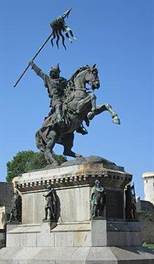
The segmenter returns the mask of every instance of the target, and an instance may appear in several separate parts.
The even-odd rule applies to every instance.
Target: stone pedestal
[[[124,191],[125,186],[131,181],[132,175],[126,173],[122,167],[117,166],[113,163],[97,157],[92,157],[87,159],[80,159],[75,162],[66,162],[65,166],[27,173],[15,179],[15,184],[22,196],[22,224],[14,225],[8,225],[7,230],[7,247],[0,251],[0,264],[6,264],[10,263],[17,264],[66,264],[94,264],[133,263],[142,264],[153,263],[154,259],[154,253],[146,250],[142,248],[141,225],[139,222],[127,222],[125,218]],[[91,219],[90,206],[91,190],[97,178],[102,183],[106,192],[106,204],[103,218]],[[48,184],[53,185],[59,200],[59,217],[58,222],[43,222],[45,211],[45,200],[43,195],[46,193]]]
[[[55,189],[60,201],[60,217],[59,221],[60,223],[89,221],[91,217],[90,214],[90,206],[91,190],[96,179],[100,180],[104,187],[106,192],[106,198],[105,219],[125,219],[124,212],[125,211],[124,204],[124,187],[132,180],[132,175],[125,172],[123,168],[118,166],[113,163],[98,157],[92,157],[87,159],[78,159],[75,164],[70,161],[65,163],[65,165],[57,168],[38,171],[23,174],[22,177],[15,178],[15,185],[22,194],[22,224],[41,224],[44,217],[44,211],[45,201],[43,195],[46,192],[47,186],[51,184]]]

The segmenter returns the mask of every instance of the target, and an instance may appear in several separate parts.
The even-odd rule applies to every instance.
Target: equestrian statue
[[[97,115],[107,110],[111,115],[113,123],[120,124],[120,120],[117,113],[113,110],[111,104],[103,104],[97,107],[96,101],[96,97],[94,91],[100,87],[100,83],[99,79],[98,72],[96,65],[90,66],[89,65],[83,66],[76,70],[76,71],[69,80],[67,80],[60,76],[60,70],[59,65],[51,68],[49,75],[44,73],[32,60],[30,64],[32,68],[35,72],[44,82],[44,84],[48,92],[49,97],[51,101],[50,104],[51,109],[47,117],[45,117],[44,121],[41,128],[37,131],[36,136],[36,144],[39,150],[44,153],[46,159],[48,163],[53,165],[57,165],[54,155],[53,149],[55,144],[59,144],[63,145],[64,149],[63,154],[67,156],[75,157],[81,157],[81,155],[74,152],[72,150],[74,138],[74,132],[80,133],[84,135],[88,133],[86,129],[83,125],[83,121],[88,127],[90,121]]]

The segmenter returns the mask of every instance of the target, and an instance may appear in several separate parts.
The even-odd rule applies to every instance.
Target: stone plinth
[[[33,247],[25,248],[17,247],[11,248],[7,247],[0,250],[0,264],[154,264],[154,252],[145,248],[137,247],[122,248],[116,247],[70,247],[66,249],[61,247],[57,248],[49,247]]]
[[[93,220],[88,223],[80,223],[58,224],[55,228],[51,229],[50,223],[46,223],[31,225],[16,225],[18,226],[9,225],[7,235],[7,247],[1,250],[0,251],[0,264],[50,264],[119,264],[154,264],[154,251],[146,249],[141,246],[142,242],[140,235],[141,225],[137,222],[124,222],[109,221],[98,219],[100,220]]]
[[[137,246],[142,246],[141,228],[141,224],[137,222],[127,222],[123,221],[121,222],[101,220],[93,220],[86,223],[68,223],[55,225],[47,222],[40,225],[19,225],[15,226],[11,225],[8,225],[7,236],[7,247],[14,247],[14,245],[20,247],[31,247],[29,246],[38,247],[48,247],[46,246],[57,247],[95,247],[118,246],[122,247]]]
[[[69,222],[81,222],[90,220],[90,203],[91,189],[96,179],[99,179],[103,185],[106,191],[106,204],[105,217],[108,219],[124,219],[124,188],[131,180],[133,176],[125,172],[123,168],[116,165],[104,159],[97,157],[92,157],[85,159],[78,159],[75,164],[72,162],[66,162],[65,165],[60,167],[27,173],[24,174],[20,177],[15,178],[15,184],[21,193],[22,195],[22,220],[23,224],[40,224],[44,216],[44,207],[45,201],[43,195],[46,191],[47,185],[51,184],[55,188],[60,201],[60,217],[59,221],[62,223]]]
[[[113,163],[101,158],[95,157],[84,159],[79,159],[74,162],[66,162],[65,165],[57,168],[47,168],[43,170],[24,174],[20,177],[15,178],[14,184],[21,194],[22,198],[22,225],[7,225],[7,247],[0,251],[0,264],[77,264],[138,264],[152,264],[154,260],[154,253],[141,247],[142,242],[141,233],[141,225],[137,222],[128,222],[125,220],[124,191],[125,186],[131,181],[132,175],[125,172],[123,168],[118,166]],[[103,217],[99,218],[91,219],[90,207],[91,191],[97,178],[105,188],[106,198],[106,204]],[[45,207],[45,200],[43,195],[46,194],[48,184],[52,185],[56,191],[57,196],[59,200],[59,217],[58,222],[43,222]]]

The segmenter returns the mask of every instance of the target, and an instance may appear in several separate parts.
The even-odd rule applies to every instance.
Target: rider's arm
[[[39,77],[43,79],[44,82],[46,78],[46,74],[44,73],[43,72],[33,61],[31,62],[30,63],[30,64],[32,68]]]

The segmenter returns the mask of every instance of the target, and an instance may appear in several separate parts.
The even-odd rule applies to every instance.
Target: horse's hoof
[[[112,118],[112,122],[115,124],[121,125],[120,124],[120,117],[119,119],[118,115],[116,115]]]

